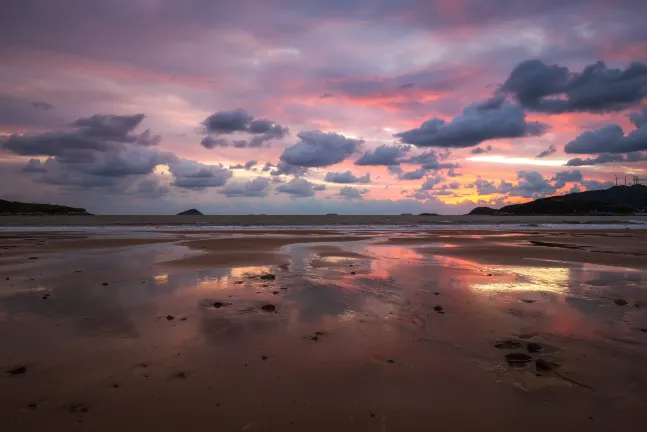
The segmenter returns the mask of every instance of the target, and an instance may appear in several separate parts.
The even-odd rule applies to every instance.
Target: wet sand
[[[143,231],[3,231],[0,236],[0,410],[3,429],[14,431],[214,430],[237,431],[400,431],[467,430],[502,431],[643,430],[647,417],[647,230],[464,230],[380,232],[294,231],[176,231],[163,228]]]

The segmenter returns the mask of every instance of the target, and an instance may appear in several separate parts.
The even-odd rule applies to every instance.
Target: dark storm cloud
[[[319,131],[302,131],[297,136],[300,140],[296,145],[286,148],[280,158],[280,160],[293,166],[310,167],[326,167],[343,161],[356,151],[364,140],[348,138],[342,135],[334,133],[326,133]]]
[[[633,152],[625,155],[621,154],[617,154],[603,153],[594,158],[575,158],[570,160],[565,164],[568,166],[589,166],[613,163],[633,163],[647,160],[647,152]]]
[[[159,197],[166,195],[170,193],[170,189],[166,186],[160,185],[158,181],[154,179],[144,179],[139,181],[135,187],[136,193],[152,198]]]
[[[253,148],[260,147],[266,142],[275,139],[282,139],[290,132],[288,128],[268,119],[256,119],[246,111],[242,109],[237,110],[216,112],[202,122],[207,132],[216,135],[227,135],[237,133],[245,133],[253,135],[251,139],[247,140],[242,139],[238,140],[234,140],[232,144],[236,148]],[[202,140],[201,144],[206,148],[213,148],[217,146],[227,147],[227,141],[221,138],[215,139],[208,136]]]
[[[510,192],[510,196],[520,196],[526,198],[539,198],[552,195],[556,193],[556,189],[547,179],[543,177],[541,173],[534,171],[518,171],[517,174],[518,183]]]
[[[80,133],[85,136],[108,140],[110,141],[127,142],[136,138],[128,135],[142,122],[146,115],[140,113],[133,115],[104,115],[96,114],[90,117],[77,119],[70,125],[78,128]]]
[[[550,146],[545,150],[539,153],[536,157],[537,158],[541,158],[549,156],[549,155],[554,154],[557,150],[556,146],[552,145],[548,145]]]
[[[276,192],[290,195],[297,198],[314,196],[316,191],[325,190],[325,185],[316,185],[304,179],[300,178],[293,178],[290,182],[280,185],[276,188]]]
[[[434,118],[425,122],[418,128],[393,135],[405,143],[423,147],[433,147],[460,148],[475,146],[487,140],[506,138],[516,138],[530,136],[538,136],[546,132],[547,126],[537,122],[527,122],[522,108],[506,101],[502,98],[495,98],[485,102],[472,104],[465,108],[461,114],[449,122],[439,118]]]
[[[636,112],[629,114],[629,116],[630,120],[637,129],[647,124],[647,107],[644,107],[641,112]]]
[[[279,161],[276,166],[276,169],[269,171],[272,176],[288,175],[292,175],[296,177],[299,177],[304,175],[308,172],[308,168],[299,166],[295,166],[282,161]],[[265,171],[268,166],[267,163],[263,171]],[[274,166],[270,164],[270,169]]]
[[[32,158],[33,159],[29,159],[28,163],[22,168],[22,172],[35,173],[45,172],[46,170],[42,164],[41,163],[40,159],[36,159]]]
[[[364,184],[371,183],[370,173],[365,174],[365,175],[360,177],[356,176],[349,170],[343,172],[328,172],[325,177],[325,181],[333,183],[347,184],[362,183]]]
[[[232,171],[220,165],[208,165],[197,162],[184,159],[179,159],[168,164],[171,173],[174,179],[172,185],[181,188],[196,190],[201,190],[206,188],[223,186],[227,181],[233,175]]]
[[[427,174],[428,170],[422,167],[415,170],[406,172],[402,171],[398,174],[398,178],[401,180],[417,180],[422,178]]]
[[[254,118],[243,109],[237,109],[232,111],[223,111],[212,114],[203,121],[203,123],[208,133],[225,134],[230,134],[236,132],[246,132],[253,119]]]
[[[557,189],[561,189],[569,182],[580,182],[582,179],[582,173],[578,170],[571,171],[567,171],[557,172],[553,178],[550,180],[554,182],[554,187]]]
[[[423,191],[428,191],[432,189],[437,185],[445,181],[446,180],[444,177],[440,176],[434,176],[432,177],[428,177],[422,185],[421,184],[420,190]]]
[[[487,147],[477,147],[471,150],[471,153],[476,155],[481,154],[487,153],[492,151],[493,149],[494,148],[490,145],[485,146]]]
[[[351,200],[362,200],[364,199],[363,195],[369,192],[369,190],[364,188],[365,189],[360,189],[350,186],[345,186],[340,189],[338,195],[343,198]]]
[[[267,195],[270,189],[270,179],[263,177],[257,177],[246,182],[233,182],[227,183],[225,187],[219,192],[229,197],[263,197]]]
[[[610,124],[596,130],[584,132],[574,140],[568,143],[564,148],[565,153],[574,154],[625,153],[629,153],[643,151],[647,150],[647,123],[645,120],[645,111],[637,113],[630,114],[631,121],[637,128],[626,135],[621,127],[615,124]]]
[[[54,107],[53,105],[46,102],[40,101],[36,101],[32,103],[32,107],[33,107],[40,110],[47,111],[53,109]]]
[[[383,166],[398,165],[401,161],[400,159],[406,155],[410,151],[410,147],[405,145],[395,145],[391,146],[385,145],[381,145],[374,150],[370,150],[364,153],[360,158],[355,161],[355,165],[362,166]]]
[[[513,95],[518,102],[527,109],[554,114],[568,112],[601,112],[618,111],[639,103],[647,96],[647,64],[636,62],[630,64],[624,69],[609,69],[602,61],[586,66],[582,72],[571,72],[568,68],[556,65],[548,65],[539,60],[527,60],[516,66],[501,88],[502,91]]]
[[[444,162],[451,154],[443,152],[439,153],[433,150],[429,150],[417,155],[401,161],[408,164],[420,164],[422,169],[437,171],[437,170],[458,168],[459,164],[451,162]]]
[[[215,138],[208,136],[207,136],[202,139],[200,143],[204,148],[208,149],[212,149],[216,147],[227,147],[229,144],[227,140],[222,138],[215,139]]]

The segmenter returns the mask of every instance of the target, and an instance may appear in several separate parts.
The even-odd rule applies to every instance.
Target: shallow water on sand
[[[93,249],[65,249],[43,253],[29,252],[37,259],[0,258],[0,369],[0,415],[8,430],[353,430],[547,430],[641,430],[647,420],[647,295],[645,270],[546,258],[532,258],[526,265],[496,264],[428,252],[460,247],[460,238],[441,237],[414,245],[409,235],[365,238],[343,242],[302,242],[281,246],[284,264],[228,267],[187,267],[167,263],[197,254],[181,243],[155,243]],[[276,279],[260,278],[271,273]]]

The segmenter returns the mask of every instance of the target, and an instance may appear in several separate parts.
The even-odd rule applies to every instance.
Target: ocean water
[[[638,215],[624,216],[371,216],[349,215],[304,216],[292,215],[251,215],[235,216],[215,215],[213,216],[6,216],[0,217],[0,231],[98,231],[102,230],[117,231],[193,231],[224,230],[228,231],[251,230],[287,230],[384,231],[467,230],[484,229],[505,231],[511,230],[590,229],[647,229],[647,216]]]

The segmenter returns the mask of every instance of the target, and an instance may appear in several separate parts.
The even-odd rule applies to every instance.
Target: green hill
[[[0,214],[6,215],[19,214],[36,214],[59,215],[91,215],[84,208],[76,208],[64,206],[47,204],[29,203],[25,203],[13,201],[0,200]]]

